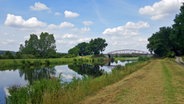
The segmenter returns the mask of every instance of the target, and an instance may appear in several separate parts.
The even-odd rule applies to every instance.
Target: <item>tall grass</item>
[[[31,85],[25,87],[13,86],[9,88],[9,93],[10,91],[11,96],[9,96],[7,100],[8,102],[8,104],[42,104],[43,102],[43,97],[42,97],[46,91],[49,92],[57,92],[61,86],[61,85],[58,79],[56,79],[54,78],[49,80],[43,79],[39,81],[36,81]]]

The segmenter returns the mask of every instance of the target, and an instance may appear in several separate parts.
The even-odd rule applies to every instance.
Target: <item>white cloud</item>
[[[82,30],[80,31],[85,32],[89,32],[90,30],[90,28],[86,27],[80,29]]]
[[[48,29],[53,29],[66,28],[73,28],[75,25],[69,22],[63,22],[61,23],[59,24],[61,25],[50,24],[48,25]]]
[[[88,41],[92,38],[88,37],[87,37],[77,33],[73,34],[74,33],[66,33],[68,34],[55,35],[56,38],[57,48],[61,49],[61,50],[66,52],[71,48],[75,46],[79,43],[84,42],[90,42]]]
[[[143,15],[147,15],[151,17],[152,20],[157,20],[162,19],[169,16],[174,15],[178,12],[180,7],[182,4],[183,0],[161,0],[157,2],[156,1],[153,5],[149,6],[146,6],[142,8],[139,9],[139,13]]]
[[[39,2],[34,2],[36,3],[32,6],[30,6],[30,9],[36,11],[50,10],[49,6],[48,8],[47,5],[44,4]]]
[[[93,24],[93,22],[91,21],[84,21],[82,22],[85,26],[89,26]]]
[[[54,15],[59,16],[62,14],[59,12],[55,12]]]
[[[146,46],[148,42],[147,39],[148,38],[141,35],[135,35],[137,36],[128,37],[120,36],[122,37],[118,36],[120,37],[116,36],[106,36],[104,37],[106,40],[108,44],[107,48],[106,48],[105,52],[109,52],[113,50],[129,49],[135,49],[147,51]]]
[[[69,22],[62,22],[60,25],[61,28],[70,28],[74,27],[74,24],[73,24]]]
[[[82,37],[84,38],[79,38],[77,41],[78,43],[83,42],[88,42],[92,39],[88,37]]]
[[[132,22],[128,22],[124,25],[112,28],[108,28],[104,30],[102,34],[104,34],[103,38],[105,38],[108,44],[107,49],[106,48],[105,52],[109,52],[113,50],[130,49],[134,49],[145,50],[146,52],[147,37],[143,36],[144,33],[141,32],[142,29],[145,29],[149,27],[149,24],[146,22],[141,21],[139,22],[135,22],[137,23]]]
[[[32,17],[27,20],[24,20],[21,16],[17,16],[12,14],[7,14],[6,20],[5,20],[4,24],[8,26],[19,27],[23,27],[27,28],[34,27],[41,27],[46,26],[46,23],[39,21],[36,17]]]
[[[138,30],[142,28],[148,28],[149,26],[150,25],[146,22],[143,22],[141,21],[136,23],[132,22],[127,22],[125,25],[112,28],[110,28],[104,29],[106,30],[102,33],[105,35],[112,35],[127,36],[138,35],[139,34]]]
[[[76,35],[67,33],[68,34],[65,34],[61,37],[64,39],[76,39],[78,37]]]
[[[74,18],[79,16],[79,14],[75,12],[69,11],[65,10],[67,11],[64,11],[65,18]]]
[[[48,29],[56,29],[60,27],[54,24],[49,24],[48,27]]]
[[[31,36],[27,35],[23,37],[25,38],[23,39],[28,40],[30,37]]]
[[[9,39],[5,40],[1,40],[0,42],[0,45],[6,45],[15,43],[15,40]]]

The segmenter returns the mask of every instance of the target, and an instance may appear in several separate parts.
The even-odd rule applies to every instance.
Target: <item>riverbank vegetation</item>
[[[35,67],[39,66],[43,66],[58,65],[73,63],[84,63],[82,62],[89,63],[104,63],[109,60],[107,59],[103,56],[99,57],[89,56],[77,56],[79,57],[65,58],[55,58],[39,59],[4,59],[0,60],[0,70],[9,69],[20,67],[24,67],[24,66],[28,67],[31,66]]]
[[[1,70],[5,69],[9,69],[13,68],[13,69],[18,67],[22,67],[26,66],[27,67],[32,66],[36,67],[37,66],[46,66],[53,65],[64,64],[73,62],[73,58],[55,58],[53,59],[6,59],[0,60],[0,64],[1,64],[0,68]]]
[[[34,84],[26,86],[27,87],[11,87],[10,90],[11,95],[8,99],[8,102],[11,104],[12,101],[13,103],[14,104],[27,104],[31,103],[38,104],[72,104],[78,102],[83,99],[87,96],[93,94],[99,90],[100,89],[106,86],[116,82],[120,80],[127,75],[143,67],[149,63],[149,61],[142,61],[140,62],[139,62],[128,64],[124,67],[119,66],[114,69],[111,74],[105,74],[99,77],[94,78],[90,77],[84,77],[82,80],[74,78],[72,82],[70,83],[61,83],[60,85],[60,80],[56,78],[53,78],[49,80],[42,80],[34,82]]]

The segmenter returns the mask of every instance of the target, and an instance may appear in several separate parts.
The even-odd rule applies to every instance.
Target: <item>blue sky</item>
[[[125,49],[134,49],[143,50],[147,51],[146,46],[148,38],[162,26],[171,26],[174,18],[177,13],[179,13],[179,9],[183,1],[183,0],[122,0],[54,0],[56,1],[47,0],[0,0],[0,50],[7,50],[18,51],[20,44],[23,44],[26,39],[29,39],[29,35],[33,33],[38,35],[42,32],[48,32],[54,34],[56,41],[57,51],[62,52],[67,52],[71,48],[77,44],[84,41],[88,42],[91,38],[95,38],[100,37],[106,39],[107,43],[109,44],[105,51],[105,52],[109,52],[114,50]]]

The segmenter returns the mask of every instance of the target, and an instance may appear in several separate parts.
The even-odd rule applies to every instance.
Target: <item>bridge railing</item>
[[[107,53],[107,54],[114,55],[132,55],[130,54],[135,55],[149,55],[150,53],[145,51],[137,50],[127,49],[123,49],[125,50],[118,50]]]

